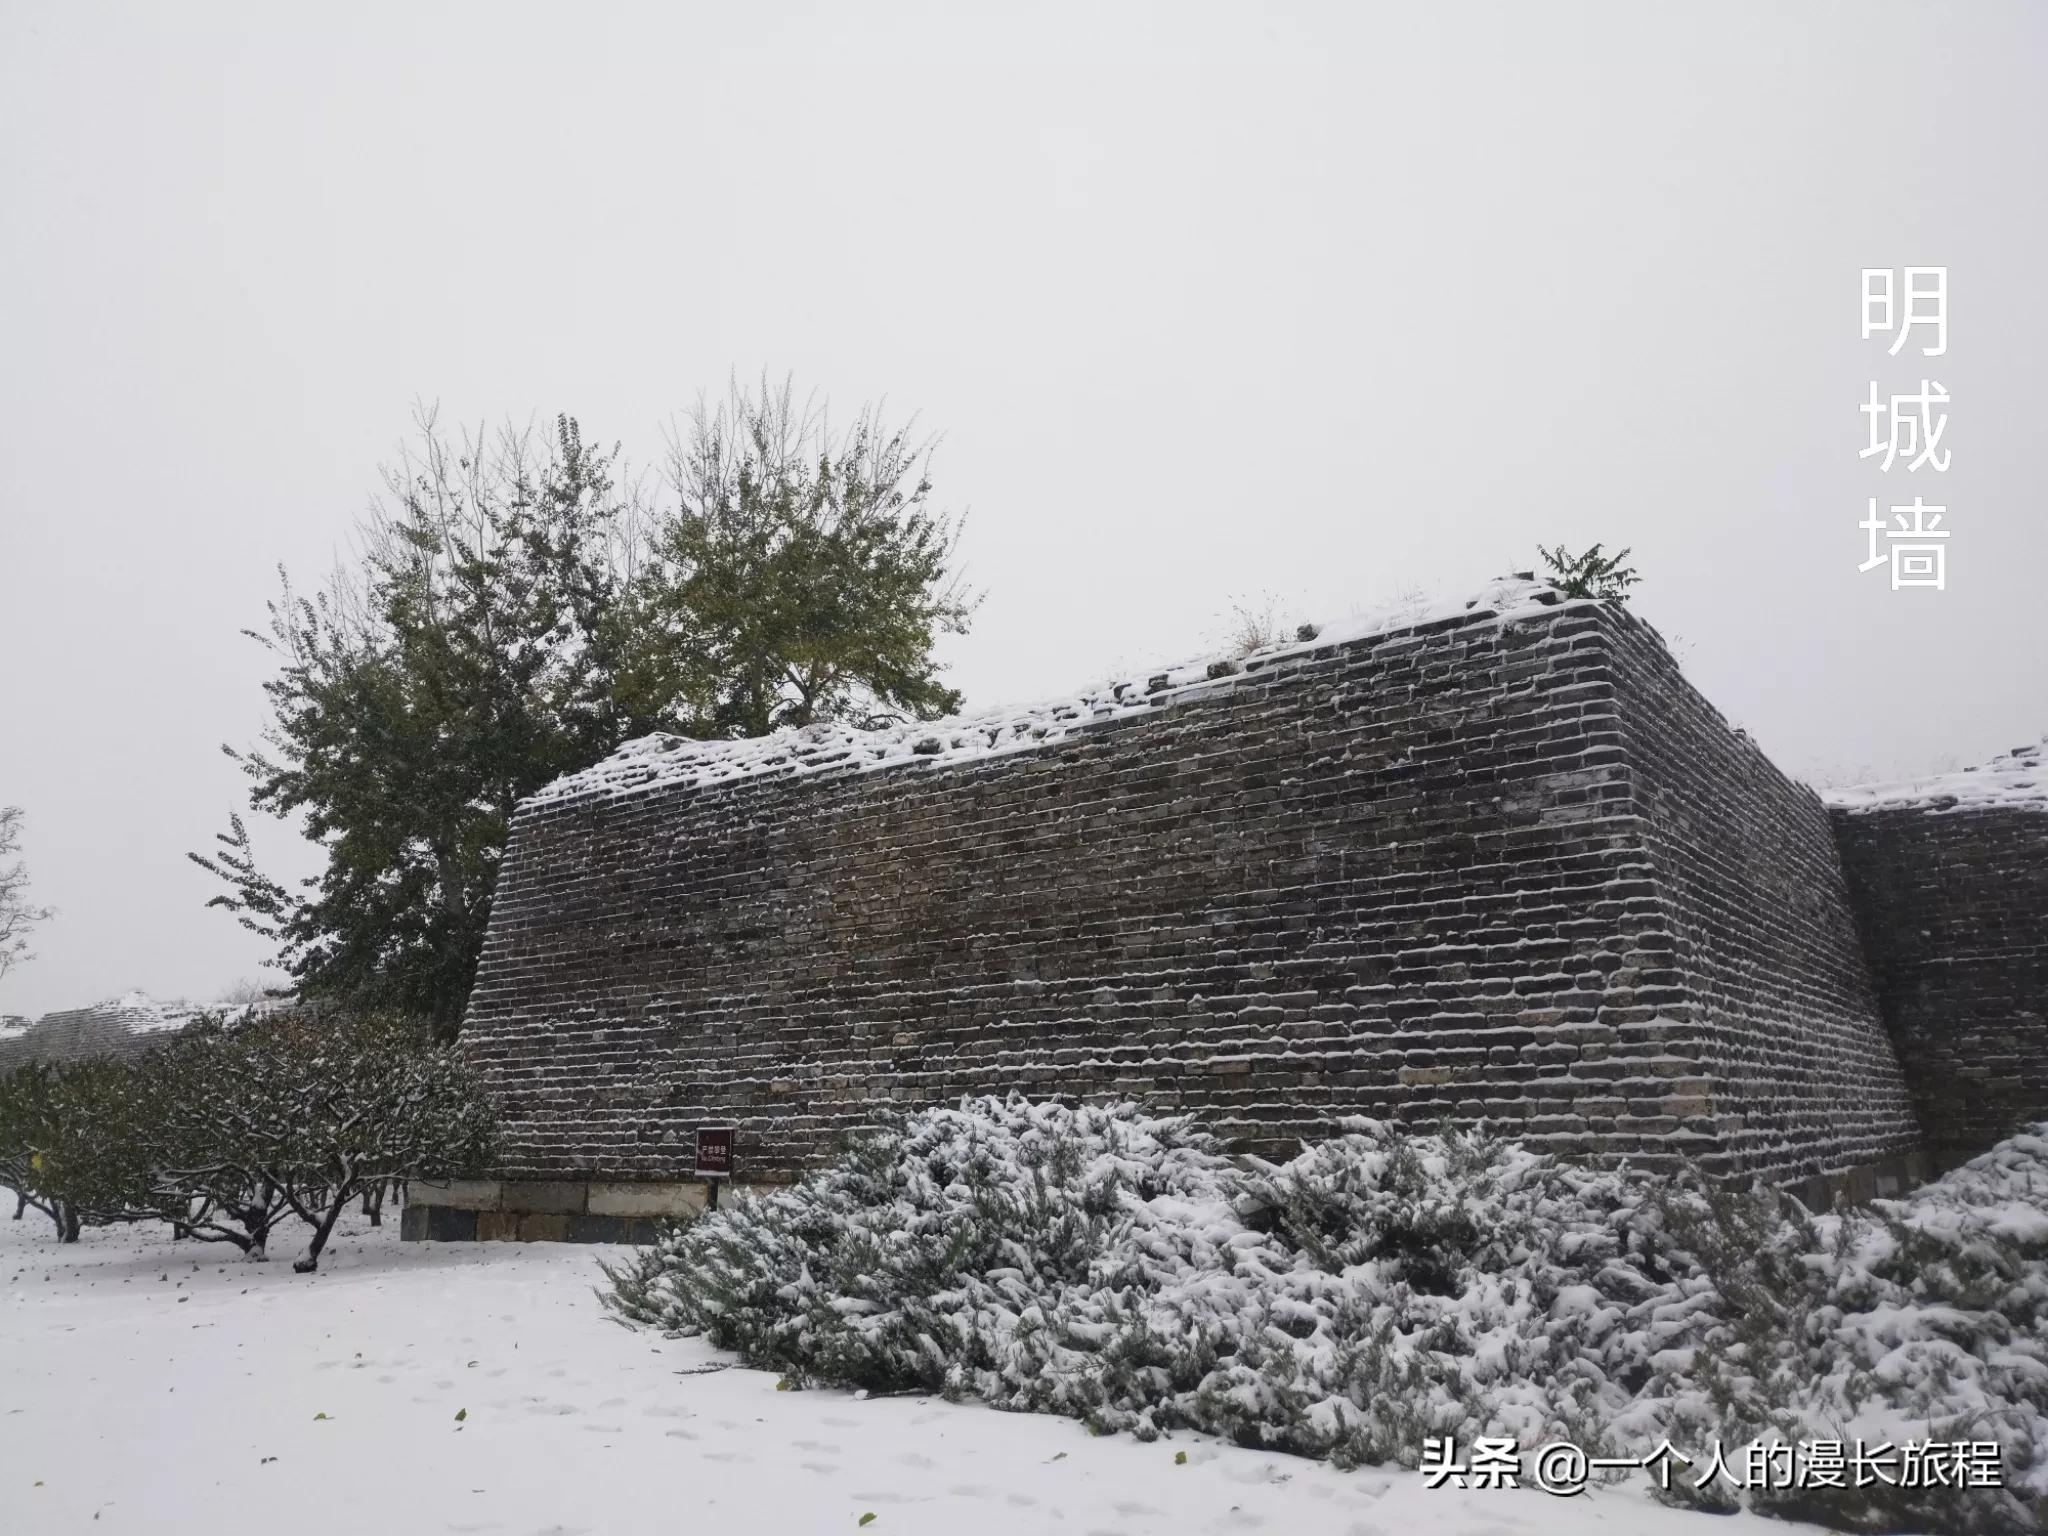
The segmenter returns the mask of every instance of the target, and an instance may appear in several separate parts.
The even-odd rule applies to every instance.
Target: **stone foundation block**
[[[587,1208],[588,1186],[581,1181],[544,1182],[507,1180],[501,1183],[500,1208],[508,1212],[558,1214],[582,1212]]]
[[[410,1206],[442,1206],[478,1211],[500,1209],[502,1181],[494,1179],[441,1181],[412,1181],[407,1187],[407,1199]]]
[[[413,1207],[409,1206],[401,1217],[401,1239],[437,1241],[474,1241],[478,1236],[478,1212],[430,1206]]]
[[[595,1182],[588,1186],[587,1211],[594,1216],[634,1217],[681,1217],[702,1210],[707,1202],[703,1183]]]

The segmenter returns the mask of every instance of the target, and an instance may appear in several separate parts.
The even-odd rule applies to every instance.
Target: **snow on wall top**
[[[2048,770],[2044,770],[2044,756],[2048,756],[2048,737],[2039,742],[2018,747],[1977,767],[1918,779],[1822,791],[1823,803],[1852,813],[1917,808],[1932,813],[1992,808],[2048,810]]]
[[[201,1006],[182,999],[160,1000],[135,988],[114,997],[102,1000],[84,1009],[61,1011],[44,1018],[90,1017],[131,1033],[152,1033],[182,1029],[205,1010]]]
[[[1474,613],[1495,615],[1502,624],[1571,605],[1553,586],[1525,573],[1497,580],[1471,598],[1378,609],[1314,631],[1313,637],[1269,646],[1236,658],[1205,656],[1158,669],[1141,678],[1112,679],[1088,689],[1030,706],[999,706],[933,721],[908,721],[870,730],[839,723],[786,727],[759,738],[705,742],[658,732],[630,741],[593,767],[557,779],[525,800],[529,806],[591,796],[611,797],[674,784],[698,787],[747,778],[796,777],[824,771],[870,771],[911,762],[951,765],[1038,749],[1095,725],[1204,696],[1236,674],[1266,667],[1315,650]]]
[[[49,1012],[34,1020],[12,1016],[0,1018],[0,1074],[27,1060],[66,1061],[101,1055],[123,1055],[148,1047],[187,1028],[205,1013],[267,1012],[284,1004],[268,1000],[252,1004],[197,1004],[189,1001],[157,999],[137,989],[80,1008]]]

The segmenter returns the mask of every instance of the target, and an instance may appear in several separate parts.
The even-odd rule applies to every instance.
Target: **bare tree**
[[[53,916],[53,909],[36,905],[28,899],[28,877],[26,865],[18,856],[23,812],[19,807],[0,807],[0,976],[6,975],[14,966],[31,958],[26,936],[33,927]]]
[[[229,1011],[240,1010],[272,1001],[282,994],[283,988],[259,979],[246,977],[238,980],[222,992],[217,1000],[218,1006]]]

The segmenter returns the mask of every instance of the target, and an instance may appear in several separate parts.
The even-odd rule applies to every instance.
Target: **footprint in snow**
[[[809,1451],[815,1451],[831,1454],[839,1454],[842,1449],[838,1445],[806,1439],[791,1440],[789,1444],[794,1448]]]
[[[689,1418],[694,1417],[693,1411],[680,1406],[656,1404],[643,1409],[645,1416],[668,1418]],[[809,1448],[805,1442],[794,1442],[800,1447]]]
[[[727,1451],[725,1452],[707,1452],[704,1459],[709,1460],[730,1463],[751,1463],[754,1459],[753,1454],[742,1451]]]
[[[835,1464],[812,1461],[799,1463],[800,1469],[821,1477],[829,1477],[836,1476],[840,1470],[839,1466]]]
[[[1270,1464],[1256,1464],[1249,1466],[1242,1466],[1226,1460],[1221,1469],[1227,1479],[1242,1484],[1269,1486],[1291,1474],[1283,1474]],[[1190,1453],[1190,1462],[1205,1462],[1218,1460],[1217,1453],[1213,1451],[1196,1451]]]
[[[697,1441],[700,1437],[695,1432],[681,1428],[671,1428],[665,1432],[668,1437],[689,1441]]]
[[[930,1458],[914,1452],[900,1454],[895,1459],[898,1464],[918,1469],[929,1469],[935,1467],[939,1464]]]

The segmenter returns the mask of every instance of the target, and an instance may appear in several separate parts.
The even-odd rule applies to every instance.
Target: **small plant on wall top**
[[[1596,543],[1582,553],[1572,556],[1563,545],[1552,548],[1537,546],[1550,572],[1550,582],[1568,597],[1627,601],[1626,590],[1640,579],[1634,568],[1621,564],[1631,552],[1627,546],[1610,557],[1602,554],[1603,544]]]

